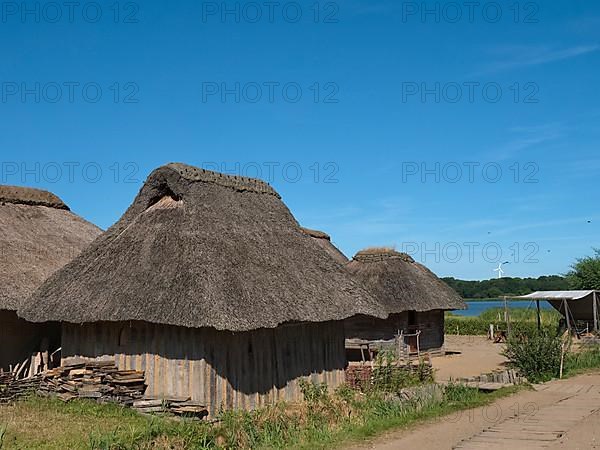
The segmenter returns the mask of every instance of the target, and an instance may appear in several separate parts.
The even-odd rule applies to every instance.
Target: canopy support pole
[[[541,330],[541,318],[540,305],[540,301],[538,298],[536,301],[537,319],[537,327],[538,331]]]
[[[569,333],[570,335],[571,331],[571,326],[569,316],[569,312],[567,307],[567,303],[566,299],[563,299],[563,307],[565,314],[566,322]]]
[[[594,330],[597,334],[598,330],[598,301],[597,294],[594,290],[593,297],[593,308],[594,326]]]

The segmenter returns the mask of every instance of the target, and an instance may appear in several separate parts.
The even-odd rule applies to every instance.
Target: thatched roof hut
[[[418,311],[466,309],[466,305],[459,295],[425,266],[415,261],[410,255],[387,248],[373,248],[359,251],[347,265],[347,270],[356,277],[385,308],[389,314],[407,311]]]
[[[350,339],[385,340],[393,339],[400,331],[409,334],[419,331],[421,335],[420,343],[421,349],[441,348],[443,341],[444,310],[466,309],[466,305],[459,295],[425,266],[415,261],[410,255],[387,248],[370,248],[358,252],[346,266],[347,270],[375,297],[390,315],[387,319],[383,320],[362,317],[350,319],[346,324],[347,334]]]
[[[15,311],[42,283],[45,279],[75,257],[86,246],[102,232],[99,228],[72,213],[62,200],[50,192],[30,188],[1,185],[0,190],[0,317],[0,337],[2,341],[0,348],[0,367],[6,368],[8,364],[15,364],[15,358],[21,358],[23,351],[31,353],[32,349],[24,349],[23,345],[29,345],[38,329],[17,318]]]
[[[16,310],[22,302],[37,289],[46,278],[68,262],[102,232],[99,228],[70,212],[69,208],[60,198],[49,192],[30,188],[9,186],[0,186],[0,246],[2,258],[0,260],[0,309],[9,310]]]
[[[309,229],[303,227],[302,229],[304,233],[312,237],[315,242],[320,246],[335,260],[340,264],[345,265],[349,261],[345,254],[334,245],[331,241],[331,237],[326,233],[321,231]]]
[[[19,313],[30,321],[54,320],[74,323],[133,320],[187,327],[213,327],[218,330],[245,331],[261,328],[272,328],[286,322],[340,320],[356,314],[382,315],[377,303],[329,258],[326,252],[305,234],[273,188],[260,180],[224,175],[181,164],[170,164],[153,171],[134,202],[119,221],[65,268],[50,278]]]
[[[63,321],[63,358],[117,356],[120,366],[145,370],[150,394],[155,395],[185,395],[207,403],[213,412],[218,406],[251,407],[278,398],[293,400],[300,395],[298,380],[300,376],[312,376],[335,385],[343,380],[343,319],[359,314],[386,317],[381,307],[328,253],[304,233],[275,190],[260,180],[225,175],[182,164],[169,164],[153,171],[133,203],[118,222],[74,260],[48,280],[18,313],[32,321]],[[268,361],[267,366],[254,374],[250,368],[256,367],[256,354]],[[122,339],[124,330],[135,335],[136,339]]]

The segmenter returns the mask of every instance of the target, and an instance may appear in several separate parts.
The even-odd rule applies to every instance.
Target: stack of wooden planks
[[[91,361],[71,364],[48,370],[42,374],[42,379],[39,389],[40,393],[54,393],[65,402],[74,398],[90,398],[105,402],[114,402],[130,406],[137,399],[142,398],[146,387],[145,383],[144,372],[131,370],[118,370],[113,361]]]
[[[5,386],[11,383],[14,379],[14,373],[12,372],[8,372],[0,371],[0,387]]]
[[[151,413],[168,412],[180,416],[202,418],[206,417],[208,413],[206,406],[198,402],[192,401],[189,397],[185,398],[173,398],[165,397],[167,398],[145,399],[137,400],[133,403],[133,407],[141,413]]]
[[[52,369],[25,379],[19,379],[15,376],[15,372],[0,372],[0,403],[12,401],[22,396],[32,393],[48,396],[55,395],[65,402],[78,398],[84,398],[93,399],[100,402],[112,402],[132,407],[142,413],[170,413],[180,416],[199,418],[205,418],[208,414],[207,407],[188,398],[144,398],[145,386],[145,375],[143,371],[127,370],[118,370],[113,359],[108,361],[94,361],[73,363]]]
[[[13,372],[0,373],[0,403],[7,403],[20,397],[36,391],[39,386],[41,379],[41,375],[37,375],[30,378],[22,379],[17,379]]]

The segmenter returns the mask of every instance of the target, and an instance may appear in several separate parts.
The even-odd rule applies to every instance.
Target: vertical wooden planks
[[[207,369],[208,367],[208,377],[209,383],[207,387],[209,393],[210,403],[211,408],[213,413],[219,409],[218,401],[217,386],[217,381],[218,376],[215,367],[217,365],[216,358],[216,354],[215,343],[212,334],[210,336],[207,332],[206,342],[209,347],[208,360]]]
[[[92,358],[114,357],[118,367],[145,370],[148,387],[146,396],[189,396],[196,400],[206,403],[213,415],[220,407],[252,409],[281,400],[296,401],[302,398],[299,380],[306,377],[316,383],[325,383],[333,389],[342,383],[345,363],[344,332],[341,322],[287,325],[273,329],[262,329],[241,333],[224,332],[206,328],[196,329],[135,322],[123,344],[119,345],[120,331],[130,323],[107,323],[76,325],[64,324],[62,328],[63,344],[63,359],[76,355]],[[438,316],[430,318],[437,323]]]

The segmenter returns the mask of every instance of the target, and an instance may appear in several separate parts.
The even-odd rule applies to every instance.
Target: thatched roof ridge
[[[77,258],[48,280],[18,313],[30,321],[54,320],[74,323],[139,320],[154,323],[190,327],[212,327],[220,330],[245,331],[260,328],[272,328],[287,322],[342,320],[357,314],[387,317],[379,304],[337,263],[311,237],[306,235],[275,191],[265,183],[243,178],[226,176],[180,164],[170,164],[153,170],[132,204],[119,221]]]
[[[0,185],[0,204],[6,203],[36,206],[34,205],[49,207],[59,209],[69,210],[69,207],[57,196],[50,192],[43,190],[26,187],[4,185]]]
[[[399,252],[391,248],[384,248],[368,248],[357,252],[353,258],[355,260],[363,262],[371,262],[384,261],[390,259],[400,259],[406,262],[411,263],[415,262],[413,258],[409,255],[405,253]]]
[[[15,310],[39,287],[46,278],[70,261],[102,232],[99,228],[69,211],[67,206],[56,196],[49,192],[34,189],[0,185],[0,309]]]
[[[422,264],[418,263],[409,255],[390,248],[369,248],[358,252],[346,266],[347,270],[366,287],[369,292],[385,307],[389,314],[412,310],[417,311],[466,309],[466,305],[462,299],[457,293]]]
[[[308,235],[312,237],[320,239],[324,239],[330,241],[331,239],[330,235],[322,231],[310,229],[308,228],[302,227],[302,231],[306,233]]]
[[[302,227],[302,231],[309,236],[322,248],[337,262],[342,265],[344,265],[349,261],[345,254],[334,245],[331,241],[330,235],[322,231],[310,229]]]
[[[177,172],[181,177],[191,181],[197,181],[216,184],[220,186],[231,188],[240,191],[248,191],[258,193],[273,195],[280,198],[279,194],[267,183],[259,179],[226,174],[215,172],[181,163],[171,163],[165,166]]]

